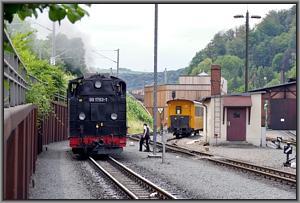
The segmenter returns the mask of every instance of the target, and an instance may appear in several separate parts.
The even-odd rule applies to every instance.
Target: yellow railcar
[[[181,136],[189,136],[193,133],[195,134],[199,133],[199,131],[203,129],[203,106],[199,102],[181,99],[177,99],[173,100],[169,100],[167,103],[168,107],[168,128],[169,132],[171,132],[178,138]]]

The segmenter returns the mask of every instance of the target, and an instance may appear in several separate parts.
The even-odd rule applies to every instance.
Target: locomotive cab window
[[[203,116],[203,112],[202,107],[196,107],[195,110],[195,116],[199,117],[202,116]]]
[[[179,115],[180,115],[182,110],[181,111],[181,106],[176,106],[176,114]]]

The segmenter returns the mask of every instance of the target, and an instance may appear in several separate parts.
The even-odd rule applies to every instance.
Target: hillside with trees
[[[287,10],[270,11],[262,21],[249,31],[249,90],[269,86],[276,85],[282,83],[281,73],[285,73],[285,82],[289,78],[296,78],[296,5]],[[228,80],[228,92],[243,92],[244,88],[245,38],[245,25],[240,27],[217,33],[204,49],[198,51],[191,61],[189,66],[185,69],[185,73],[191,75],[196,75],[203,71],[210,72],[210,66],[212,63],[221,65],[223,77]]]

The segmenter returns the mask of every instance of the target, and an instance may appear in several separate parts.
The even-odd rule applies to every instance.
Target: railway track
[[[282,143],[288,144],[286,143],[290,143],[292,145],[296,146],[297,142],[295,140],[291,139],[284,139],[283,138]],[[277,138],[266,138],[267,141],[272,141],[270,142],[276,143],[277,142]]]
[[[176,197],[162,189],[133,171],[111,157],[109,157],[105,160],[100,160],[96,161],[91,157],[89,157],[89,160],[103,173],[127,195],[131,199],[176,199]]]
[[[250,163],[245,162],[236,160],[233,159],[212,157],[213,158],[207,158],[208,160],[217,164],[235,168],[246,172],[250,172],[255,174],[275,181],[282,182],[291,186],[296,187],[296,174],[290,173],[283,171],[275,169],[269,167],[261,166]]]
[[[246,172],[250,172],[263,177],[280,182],[296,187],[296,174],[290,173],[283,171],[275,169],[269,167],[261,166],[246,162],[228,158],[220,156],[213,156],[215,155],[209,153],[192,150],[182,147],[170,145],[171,144],[166,144],[166,149],[170,149],[172,151],[186,154],[187,155],[195,156],[199,156],[212,162],[221,165],[234,168],[234,169],[241,170]],[[157,146],[161,147],[163,145],[159,142],[157,142]],[[132,139],[137,140],[137,138],[132,138],[131,136]]]
[[[213,156],[212,154],[205,152],[197,151],[182,147],[176,146],[169,144],[166,143],[166,149],[170,151],[177,152],[175,153],[180,153],[192,156],[198,155],[199,156]],[[137,135],[132,135],[134,136],[130,136],[129,138],[136,141],[139,141],[139,137],[138,139]],[[156,143],[158,147],[162,147],[162,143],[158,142],[156,142]],[[149,144],[153,144],[153,142],[154,141],[150,140]]]

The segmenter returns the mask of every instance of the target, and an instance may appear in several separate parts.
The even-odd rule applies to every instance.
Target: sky
[[[82,6],[88,11],[89,15],[72,25],[66,18],[60,25],[56,22],[56,32],[64,33],[69,37],[81,37],[85,45],[86,53],[85,59],[88,67],[96,67],[102,69],[116,69],[117,54],[116,49],[120,49],[120,68],[127,68],[138,71],[152,72],[154,65],[154,4],[92,4],[91,7]],[[245,18],[235,19],[232,17],[237,14],[242,14],[245,16],[247,9],[250,15],[260,15],[262,19],[249,19],[251,29],[252,28],[264,18],[270,10],[290,9],[294,4],[158,4],[158,61],[157,63],[158,71],[163,71],[164,69],[171,70],[187,67],[195,54],[206,46],[217,32],[233,29],[241,25],[245,25]],[[52,29],[52,23],[48,18],[48,12],[43,12],[37,19],[33,18],[29,20],[43,25]],[[32,26],[38,30],[38,37],[44,39],[50,32],[50,31],[36,24]],[[100,56],[103,55],[113,60]],[[91,69],[92,72],[96,71]]]

